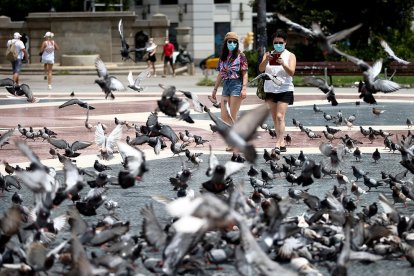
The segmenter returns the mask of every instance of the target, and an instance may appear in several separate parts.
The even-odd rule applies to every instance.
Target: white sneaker
[[[48,89],[51,90],[52,89],[52,85],[48,85]]]

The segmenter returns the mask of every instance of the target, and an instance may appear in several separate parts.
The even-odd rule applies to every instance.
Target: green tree
[[[385,39],[391,46],[397,54],[405,58],[409,59],[414,57],[413,38],[414,34],[411,28],[414,15],[414,0],[363,0],[334,1],[330,0],[280,0],[270,2],[267,7],[267,11],[276,11],[283,14],[292,20],[306,27],[310,27],[312,22],[316,22],[321,25],[323,31],[328,34],[362,23],[363,25],[360,29],[355,32],[347,39],[338,44],[340,48],[348,50],[362,59],[374,59],[384,55],[378,43],[379,39]],[[317,54],[307,53],[306,55],[308,59],[312,59]],[[282,22],[278,22],[278,26],[282,27],[286,27]],[[278,21],[276,15],[274,20]]]

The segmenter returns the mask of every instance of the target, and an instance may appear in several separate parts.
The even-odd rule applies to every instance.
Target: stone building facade
[[[28,35],[28,41],[27,46],[29,53],[31,63],[40,63],[39,55],[39,51],[44,35],[48,30],[55,34],[54,40],[59,44],[61,51],[56,52],[55,62],[61,63],[62,59],[62,55],[88,55],[95,54],[100,55],[105,62],[122,62],[120,53],[121,43],[118,27],[119,20],[123,19],[124,35],[131,48],[142,47],[142,39],[146,37],[153,37],[156,44],[159,45],[158,55],[161,55],[165,38],[168,34],[168,28],[170,23],[167,17],[161,14],[153,14],[149,20],[140,19],[133,11],[127,11],[123,12],[61,12],[39,13],[31,13],[26,17],[26,21],[12,22],[9,17],[0,16],[0,52],[5,53],[7,41],[12,38],[14,32]],[[4,55],[0,55],[0,63],[8,63]],[[134,56],[135,52],[130,54]]]

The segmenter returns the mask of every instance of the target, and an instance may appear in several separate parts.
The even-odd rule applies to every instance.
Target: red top
[[[171,57],[173,55],[174,49],[174,45],[170,42],[167,44],[165,44],[163,50],[164,48],[164,56],[167,57]]]

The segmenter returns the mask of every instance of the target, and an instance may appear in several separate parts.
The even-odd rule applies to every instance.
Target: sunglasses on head
[[[286,42],[275,42],[272,44],[284,44]]]
[[[231,40],[227,41],[227,43],[228,43],[231,44],[229,43],[233,44],[237,44],[239,42],[235,41],[229,41]]]

